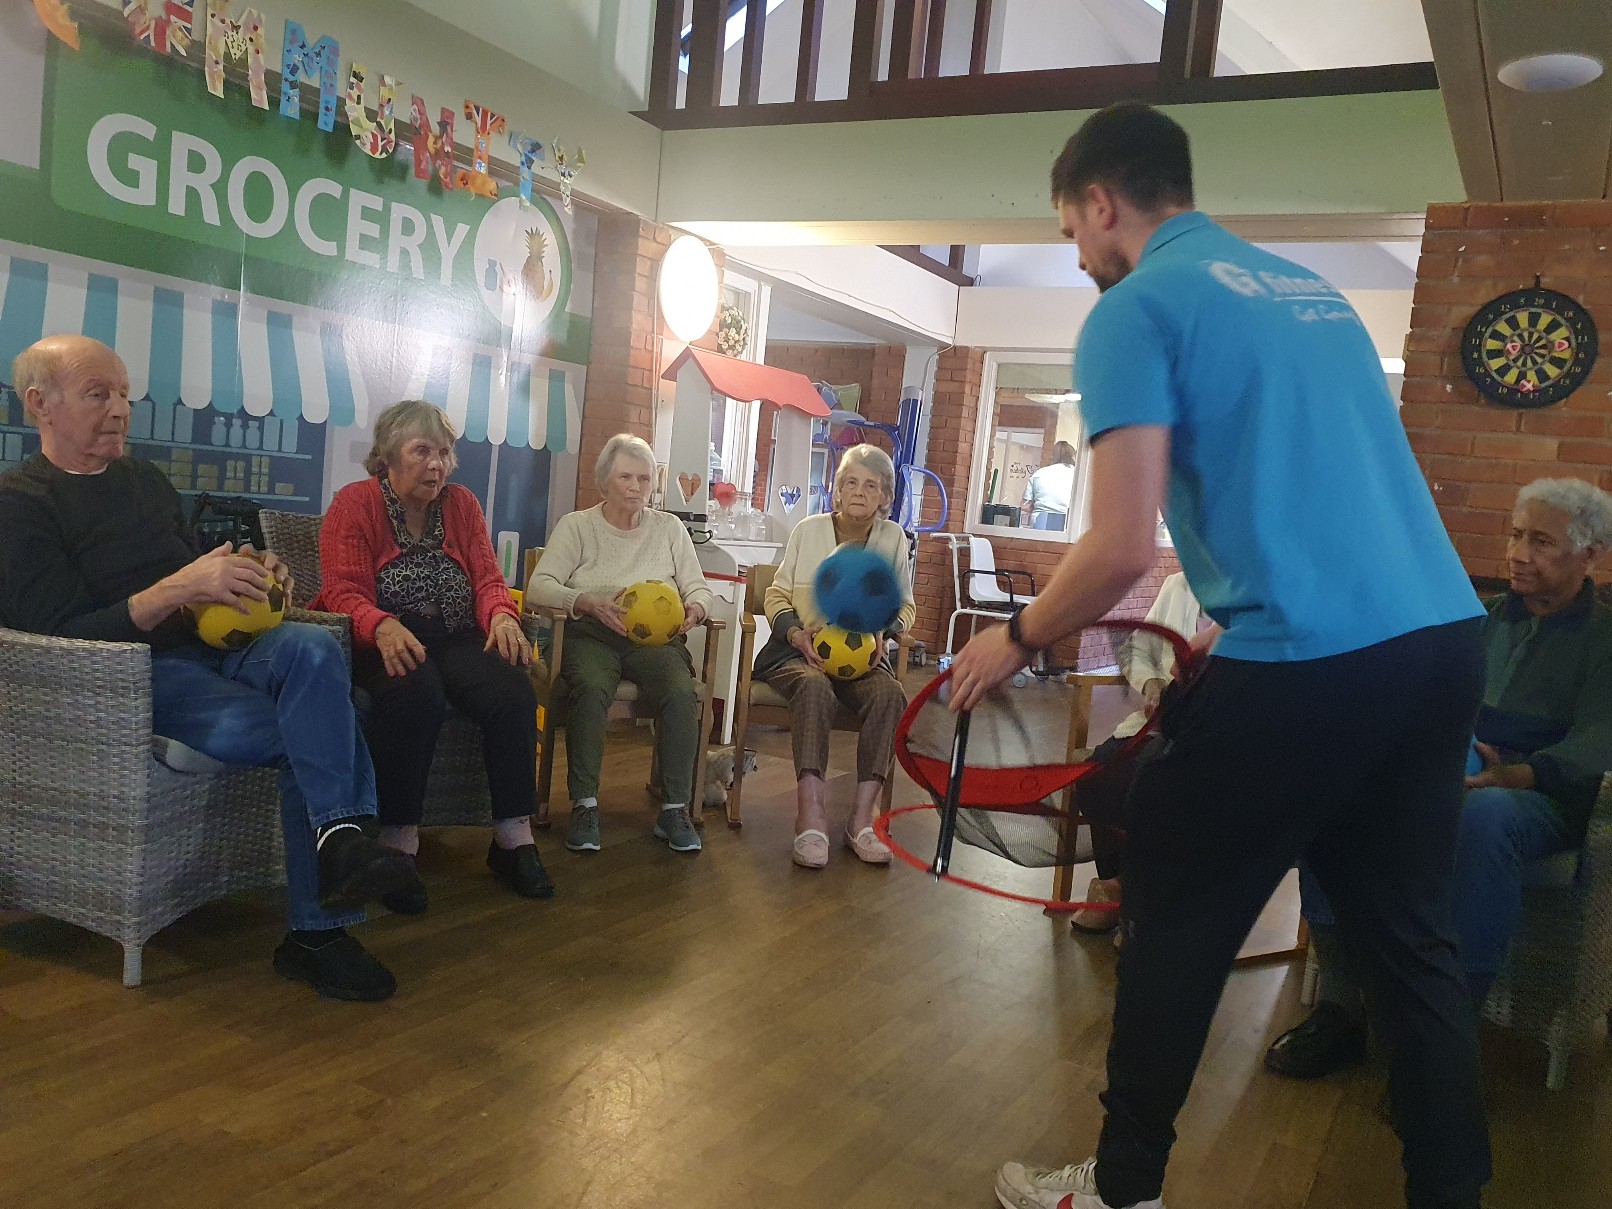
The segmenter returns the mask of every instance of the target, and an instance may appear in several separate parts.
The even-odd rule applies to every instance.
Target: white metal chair
[[[1036,599],[1035,579],[1027,571],[996,567],[993,547],[987,538],[965,534],[943,533],[936,535],[950,544],[956,606],[949,619],[945,654],[954,655],[955,632],[958,620],[964,616],[1004,621]],[[969,564],[966,571],[961,562],[964,549],[968,551]],[[1027,590],[1020,590],[1015,583],[1016,579],[1027,584]],[[1002,582],[1005,578],[1007,586],[1004,592]]]

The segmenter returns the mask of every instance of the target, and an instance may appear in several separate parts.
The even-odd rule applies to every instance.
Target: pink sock
[[[406,826],[384,826],[380,828],[379,841],[383,845],[413,856],[418,854],[419,844],[419,828],[416,824]]]
[[[499,820],[494,821],[494,835],[497,846],[502,849],[513,849],[536,843],[531,830],[529,816]]]

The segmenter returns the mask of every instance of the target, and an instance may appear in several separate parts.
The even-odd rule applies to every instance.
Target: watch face
[[[1536,287],[1501,295],[1479,310],[1466,327],[1462,348],[1463,369],[1482,395],[1505,406],[1534,408],[1548,406],[1564,399],[1586,380],[1598,356],[1598,338],[1593,318],[1581,304],[1563,293]]]

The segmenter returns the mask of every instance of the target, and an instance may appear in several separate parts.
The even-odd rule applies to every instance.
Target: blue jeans
[[[1547,797],[1533,790],[1510,790],[1490,787],[1468,791],[1460,816],[1452,906],[1460,940],[1461,958],[1470,980],[1485,987],[1500,970],[1521,912],[1524,865],[1574,847],[1575,839]]]
[[[153,731],[228,764],[280,768],[281,806],[291,928],[328,929],[362,921],[364,911],[333,913],[319,907],[316,829],[342,818],[376,814],[375,772],[354,715],[348,671],[337,639],[319,626],[286,622],[237,652],[227,653],[196,644],[154,655],[152,662]]]

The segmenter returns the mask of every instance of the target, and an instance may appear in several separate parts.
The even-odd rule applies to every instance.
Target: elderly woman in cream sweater
[[[607,715],[621,678],[638,685],[640,706],[656,716],[657,752],[666,802],[653,832],[675,852],[697,852],[702,845],[688,812],[698,744],[698,700],[690,655],[684,636],[660,647],[637,645],[627,635],[619,597],[632,583],[656,579],[674,586],[685,606],[683,634],[706,618],[712,598],[687,530],[676,517],[647,507],[656,468],[652,448],[639,437],[622,434],[608,440],[594,470],[603,501],[595,507],[566,515],[559,521],[530,580],[526,598],[535,605],[565,610],[575,620],[567,626],[560,677],[566,695],[568,787],[573,804],[565,846],[575,852],[600,850],[598,793]]]
[[[813,598],[812,585],[818,566],[842,544],[860,544],[888,560],[901,587],[903,603],[889,635],[906,630],[915,616],[907,537],[900,526],[887,519],[896,489],[892,459],[877,446],[858,444],[842,455],[833,483],[832,512],[804,519],[793,530],[775,579],[763,602],[773,632],[756,659],[754,674],[790,700],[792,745],[797,778],[797,815],[792,857],[799,866],[818,869],[827,864],[830,847],[824,782],[831,725],[841,703],[859,715],[856,799],[843,840],[859,859],[870,864],[888,864],[892,854],[871,829],[879,794],[891,768],[894,729],[907,703],[902,688],[883,658],[870,674],[853,681],[831,680],[814,650],[812,639],[827,620]]]

